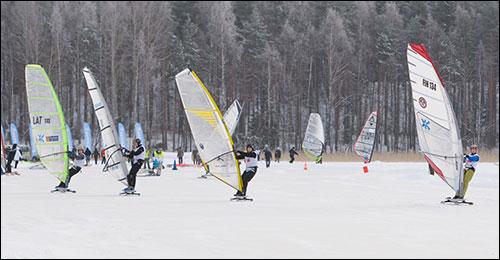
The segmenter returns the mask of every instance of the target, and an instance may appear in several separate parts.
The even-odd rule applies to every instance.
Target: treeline
[[[459,119],[464,145],[475,143],[488,148],[498,148],[499,38],[499,2],[456,2],[450,1],[428,2],[353,2],[349,1],[331,2],[186,2],[25,2],[1,1],[1,118],[3,126],[15,121],[22,132],[27,131],[29,122],[24,79],[24,66],[29,63],[39,63],[45,67],[59,95],[67,121],[76,137],[82,136],[82,122],[90,122],[95,132],[97,124],[81,69],[86,66],[90,68],[99,82],[117,122],[123,122],[132,136],[135,121],[142,123],[149,144],[161,144],[170,151],[181,145],[188,150],[194,145],[175,84],[174,75],[187,67],[194,69],[208,87],[223,112],[237,98],[243,105],[243,115],[236,131],[236,141],[285,148],[291,145],[300,147],[310,112],[320,112],[325,128],[328,152],[348,150],[371,111],[378,110],[380,123],[377,151],[413,151],[418,149],[406,58],[407,42],[424,43],[438,67]]]

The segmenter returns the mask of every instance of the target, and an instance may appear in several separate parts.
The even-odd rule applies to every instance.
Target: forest
[[[418,145],[406,57],[407,43],[423,43],[436,64],[457,115],[464,147],[475,143],[486,149],[499,149],[499,2],[473,1],[377,1],[321,1],[315,2],[259,1],[212,2],[200,1],[145,2],[29,1],[1,1],[1,123],[6,130],[11,121],[18,125],[23,142],[29,142],[28,134],[29,120],[25,83],[25,65],[31,63],[43,64],[58,94],[67,122],[77,139],[83,135],[83,122],[89,122],[96,133],[98,126],[82,72],[85,66],[90,68],[98,81],[115,120],[124,124],[132,137],[135,122],[141,122],[149,146],[161,146],[169,151],[181,146],[188,151],[195,147],[173,77],[188,66],[198,74],[208,88],[223,113],[236,98],[243,106],[243,112],[234,136],[238,144],[249,143],[285,149],[293,145],[300,148],[310,113],[320,113],[325,129],[327,153],[348,152],[370,113],[378,110],[379,124],[376,151],[418,151]]]

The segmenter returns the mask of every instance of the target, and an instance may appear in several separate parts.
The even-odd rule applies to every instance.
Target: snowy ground
[[[120,197],[121,184],[101,172],[98,166],[85,167],[84,172],[74,177],[71,184],[77,194],[52,194],[48,192],[57,181],[43,170],[28,170],[29,163],[21,164],[22,176],[1,176],[1,258],[262,258],[266,257],[283,258],[499,258],[499,169],[496,163],[482,163],[472,182],[467,198],[476,204],[455,206],[439,204],[441,199],[453,193],[438,177],[428,175],[426,163],[372,163],[368,174],[362,174],[362,163],[326,163],[322,165],[309,164],[309,170],[304,172],[302,161],[292,165],[284,162],[267,169],[261,164],[257,174],[250,184],[249,193],[255,202],[229,202],[234,190],[214,179],[198,179],[202,169],[189,167],[174,171],[167,169],[161,177],[138,177],[137,190],[143,193],[141,197]]]

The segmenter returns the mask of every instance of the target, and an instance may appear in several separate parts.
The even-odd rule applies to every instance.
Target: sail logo
[[[428,120],[422,119],[422,128],[427,129],[425,130],[430,130],[430,121]]]
[[[426,98],[420,97],[418,101],[420,106],[425,109],[427,106],[427,101],[424,99]]]
[[[45,143],[45,136],[42,134],[38,134],[37,136],[38,142],[43,143]]]

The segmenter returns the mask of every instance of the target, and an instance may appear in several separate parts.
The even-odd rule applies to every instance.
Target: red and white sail
[[[407,57],[414,109],[420,150],[424,155],[425,159],[437,174],[444,181],[454,190],[458,193],[463,189],[462,143],[459,131],[457,120],[450,101],[441,79],[424,45],[414,44],[409,44],[407,50]]]

